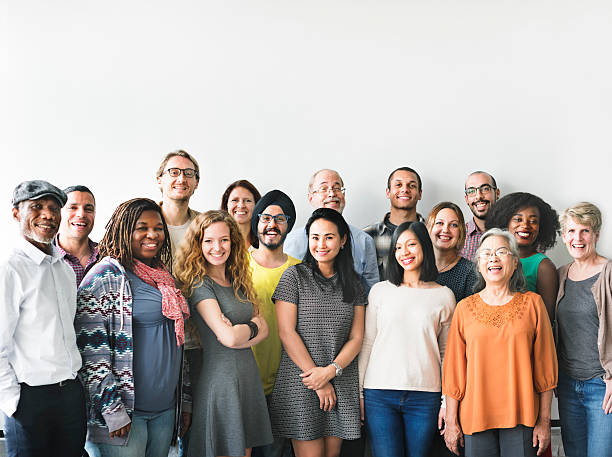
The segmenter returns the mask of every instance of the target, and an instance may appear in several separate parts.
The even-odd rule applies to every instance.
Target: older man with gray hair
[[[345,206],[345,189],[343,181],[338,172],[328,169],[322,169],[313,174],[310,180],[308,188],[308,199],[313,209],[325,207],[330,208],[342,213]],[[367,292],[379,280],[379,275],[375,247],[372,238],[362,230],[349,224],[352,238],[352,251],[355,270],[361,279]],[[293,231],[288,235],[284,245],[284,252],[297,259],[303,259],[308,247],[308,241],[305,227]]]
[[[13,457],[80,457],[83,452],[86,430],[85,396],[77,374],[82,364],[73,325],[76,309],[76,280],[74,271],[63,261],[63,257],[53,242],[61,220],[60,210],[66,202],[67,197],[63,191],[45,181],[36,180],[20,183],[14,191],[12,215],[20,227],[20,239],[7,259],[0,266],[0,386],[0,409],[5,417],[6,455]]]

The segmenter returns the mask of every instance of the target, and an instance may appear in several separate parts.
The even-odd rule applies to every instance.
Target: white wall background
[[[46,179],[61,187],[81,183],[93,189],[98,201],[98,217],[93,239],[100,239],[106,221],[118,203],[136,196],[159,197],[153,176],[164,153],[181,147],[197,156],[204,173],[191,205],[200,211],[218,206],[224,186],[236,179],[249,178],[263,193],[276,186],[293,196],[301,224],[310,212],[304,193],[312,171],[327,166],[340,170],[347,188],[346,218],[359,227],[379,220],[389,207],[384,195],[386,175],[397,166],[409,165],[420,171],[424,182],[423,199],[417,210],[425,215],[439,200],[454,200],[468,212],[461,195],[466,174],[478,168],[494,173],[503,192],[528,191],[539,195],[558,210],[583,199],[598,204],[606,217],[612,213],[612,200],[608,195],[611,168],[612,72],[612,4],[607,0],[564,1],[436,0],[320,1],[255,0],[185,1],[0,0],[0,148],[4,163],[0,194],[5,221],[0,224],[0,251],[7,252],[18,225],[10,220],[10,200],[14,186],[24,179]],[[612,256],[612,243],[606,218],[599,251]],[[568,259],[562,246],[551,254],[557,265]]]

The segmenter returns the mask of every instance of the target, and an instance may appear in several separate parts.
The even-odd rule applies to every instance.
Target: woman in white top
[[[374,457],[415,457],[426,456],[440,416],[441,396],[441,367],[448,332],[455,304],[455,298],[451,290],[434,282],[438,274],[432,245],[426,226],[419,222],[406,222],[397,227],[392,238],[388,262],[388,280],[374,285],[370,292],[362,351],[359,358],[360,386],[363,392],[362,405],[365,410],[365,423]]]

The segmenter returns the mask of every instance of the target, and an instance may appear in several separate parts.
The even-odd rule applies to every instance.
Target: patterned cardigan
[[[79,372],[87,393],[88,431],[88,441],[121,445],[127,442],[128,437],[109,438],[109,431],[117,430],[131,422],[131,415],[134,408],[134,393],[132,327],[132,290],[124,268],[117,260],[106,256],[88,272],[78,289],[75,323],[77,342],[83,361],[83,366]],[[175,419],[175,435],[178,429],[182,399],[182,375],[177,390],[177,413]]]

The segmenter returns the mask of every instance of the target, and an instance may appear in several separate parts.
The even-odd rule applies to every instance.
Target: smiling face
[[[519,260],[514,256],[506,239],[502,236],[488,236],[482,243],[479,249],[480,255],[478,259],[478,266],[480,274],[482,275],[487,285],[501,285],[508,284],[513,274],[517,267]]]
[[[93,196],[88,192],[74,191],[67,194],[67,202],[61,210],[61,218],[62,218],[60,230],[62,236],[78,240],[86,240],[94,227],[95,213],[95,202]]]
[[[225,264],[228,259],[231,252],[231,245],[230,228],[226,223],[220,221],[212,224],[204,230],[202,245],[202,249],[204,257],[208,264],[212,266],[221,266]]]
[[[283,244],[288,232],[288,224],[287,222],[280,224],[273,218],[267,224],[259,220],[257,228],[258,232],[258,237],[260,244],[272,250],[279,248]],[[281,207],[277,205],[271,205],[266,207],[262,213],[272,216],[276,216],[284,213]]]
[[[465,201],[475,218],[483,220],[485,219],[492,205],[496,202],[499,197],[500,192],[499,189],[494,189],[492,180],[490,176],[484,173],[477,173],[469,176],[465,184],[465,189],[473,188],[477,191],[470,195],[465,194]],[[486,191],[482,188],[484,185],[487,189]]]
[[[238,224],[250,224],[252,213],[255,203],[253,194],[247,189],[243,187],[235,187],[229,194],[227,206],[228,212]]]
[[[430,231],[430,235],[434,249],[445,251],[448,250],[456,250],[460,235],[460,223],[456,213],[451,208],[444,208],[437,213]]]
[[[508,230],[515,238],[521,248],[532,246],[535,242],[539,234],[540,218],[540,213],[538,207],[526,207],[518,210],[511,218],[508,225]]]
[[[132,253],[134,258],[149,266],[151,266],[154,259],[163,246],[165,239],[164,226],[161,216],[158,211],[150,210],[144,210],[136,222],[132,233],[131,242]]]
[[[345,206],[345,194],[339,190],[343,187],[342,180],[338,174],[330,170],[323,170],[316,175],[311,186],[308,197],[310,204],[316,209],[324,207],[333,209],[341,213]],[[328,189],[324,192],[320,189]]]
[[[424,256],[420,241],[414,233],[410,230],[405,230],[398,238],[395,247],[395,257],[402,268],[406,271],[420,271]]]
[[[597,255],[596,250],[596,246],[599,236],[599,232],[594,232],[591,226],[581,224],[571,217],[568,217],[562,233],[562,237],[570,256],[576,260],[582,260],[587,259],[592,256]]]
[[[187,168],[195,169],[195,165],[187,158],[179,156],[173,156],[167,162],[162,175],[157,178],[157,181],[164,198],[181,201],[188,201],[198,186],[198,181],[195,176],[190,178],[185,177],[184,173],[180,173],[177,177],[173,177],[166,171],[172,168],[188,169]]]
[[[340,238],[338,227],[332,222],[322,218],[319,218],[310,225],[309,238],[309,249],[312,256],[319,263],[319,269],[323,265],[332,266],[334,260],[346,242],[346,236]]]
[[[390,181],[390,187],[386,191],[386,195],[390,202],[392,208],[399,209],[414,209],[422,196],[422,191],[419,190],[417,174],[404,170],[399,170],[392,174]]]
[[[44,197],[34,200],[28,200],[20,203],[18,208],[12,208],[13,216],[20,224],[21,235],[28,241],[40,249],[46,252],[57,232],[59,227],[61,218],[60,209],[60,205],[57,200],[51,197]]]

